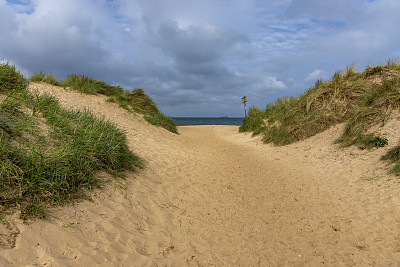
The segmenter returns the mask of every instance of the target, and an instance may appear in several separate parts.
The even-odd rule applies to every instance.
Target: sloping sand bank
[[[388,148],[371,151],[361,151],[354,148],[340,150],[332,144],[344,126],[337,126],[306,141],[279,148],[262,144],[258,139],[239,133],[236,126],[211,126],[179,127],[180,135],[175,135],[147,124],[140,116],[127,113],[101,96],[88,96],[38,84],[31,84],[32,88],[55,95],[63,105],[79,109],[86,108],[112,121],[126,131],[130,148],[148,162],[146,168],[128,176],[127,180],[109,182],[102,190],[92,191],[92,201],[83,200],[73,205],[51,209],[49,219],[23,224],[16,215],[9,218],[2,231],[4,240],[14,240],[15,248],[0,247],[0,266],[31,266],[264,266],[398,266],[400,258],[400,186],[398,178],[386,176],[387,166],[378,159]],[[400,123],[396,120],[387,124],[387,135],[398,133]]]

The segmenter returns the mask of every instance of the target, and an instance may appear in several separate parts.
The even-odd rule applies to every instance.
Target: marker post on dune
[[[242,99],[242,103],[244,104],[245,113],[245,117],[247,117],[246,109],[246,105],[247,99],[245,95]]]

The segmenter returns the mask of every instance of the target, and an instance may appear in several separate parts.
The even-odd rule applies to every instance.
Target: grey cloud
[[[287,13],[294,16],[305,15],[311,15],[315,19],[329,20],[333,19],[336,21],[342,20],[346,17],[353,15],[354,10],[364,7],[362,0],[326,0],[322,1],[318,0],[292,0],[287,9]]]
[[[177,22],[169,22],[161,25],[160,28],[160,38],[159,43],[161,49],[175,59],[178,63],[182,62],[186,63],[193,63],[214,62],[222,58],[231,51],[237,52],[237,48],[242,46],[249,41],[244,35],[210,26],[191,26],[187,28],[180,28]]]
[[[11,33],[17,31],[18,27],[16,17],[11,8],[5,5],[0,5],[0,23],[3,27],[0,27],[0,36],[10,36]]]
[[[362,68],[369,64],[381,64],[389,58],[400,57],[398,26],[400,22],[400,2],[396,0],[367,1],[363,0],[266,0],[210,0],[198,1],[176,0],[115,0],[111,1],[83,0],[23,0],[21,5],[11,5],[4,0],[0,0],[0,60],[9,59],[30,73],[38,71],[50,72],[61,78],[70,73],[81,73],[121,86],[126,89],[142,88],[158,103],[163,111],[170,115],[217,116],[229,113],[233,116],[242,116],[241,96],[248,96],[248,104],[262,107],[279,97],[301,93],[314,84],[319,75],[330,74],[353,63]]]
[[[1,12],[8,16],[9,21],[17,22],[17,26],[9,29],[4,29],[0,37],[0,52],[3,56],[14,60],[32,72],[43,71],[50,72],[58,76],[65,75],[72,72],[86,72],[101,67],[99,63],[104,62],[109,54],[102,46],[100,42],[93,37],[93,32],[97,30],[93,20],[89,15],[81,12],[79,8],[86,8],[85,4],[82,1],[82,6],[77,5],[79,2],[73,1],[63,3],[56,3],[63,9],[50,9],[46,6],[46,1],[38,2],[33,12],[28,14],[24,13],[13,13],[10,8],[0,8]],[[55,1],[50,4],[56,5]]]

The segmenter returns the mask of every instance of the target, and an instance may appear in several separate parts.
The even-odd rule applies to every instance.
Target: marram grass
[[[131,92],[125,91],[120,86],[112,86],[102,81],[95,80],[84,75],[71,74],[67,76],[61,84],[65,87],[87,94],[100,94],[108,96],[108,101],[118,103],[119,106],[130,112],[137,112],[145,115],[145,119],[154,125],[162,127],[174,133],[177,133],[177,129],[173,120],[169,117],[161,113],[157,106],[151,98],[141,89],[136,89]]]
[[[95,80],[87,76],[83,75],[74,74],[70,74],[62,81],[61,85],[68,88],[87,94],[102,94],[107,96],[111,96],[123,92],[123,89],[117,86],[113,86],[109,85],[103,81]]]
[[[178,133],[177,130],[176,125],[172,118],[165,116],[163,113],[159,112],[155,114],[150,116],[151,115],[145,115],[144,118],[147,121],[151,124],[153,125],[162,127],[169,131],[177,134]]]
[[[0,65],[1,77],[7,74],[7,80],[18,84],[8,83],[2,89],[4,96],[0,102],[0,206],[3,210],[7,208],[20,206],[22,218],[35,217],[43,217],[47,214],[45,207],[50,204],[63,203],[80,196],[83,188],[91,188],[100,184],[95,175],[97,171],[104,170],[116,175],[125,170],[132,170],[143,165],[142,161],[129,150],[125,134],[109,121],[97,118],[88,111],[74,111],[63,109],[53,97],[45,95],[35,95],[26,90],[26,82],[15,68],[9,65]]]
[[[30,82],[41,82],[49,84],[56,86],[59,86],[60,84],[56,78],[51,74],[46,74],[42,72],[40,72],[32,75],[29,79]]]
[[[279,99],[274,103],[268,105],[264,111],[255,107],[251,108],[240,129],[243,132],[251,132],[262,135],[264,142],[279,145],[285,145],[305,139],[323,131],[338,123],[346,123],[344,134],[336,141],[343,146],[357,145],[361,149],[369,149],[384,146],[389,142],[398,140],[388,140],[383,136],[376,136],[369,131],[373,125],[384,125],[393,111],[400,108],[400,65],[394,61],[389,61],[383,66],[368,67],[364,72],[355,71],[354,66],[348,67],[345,72],[337,71],[329,81],[318,80],[313,87],[300,96]],[[395,158],[396,164],[395,173],[400,174],[400,159]],[[383,159],[389,159],[394,158],[389,155]]]
[[[25,89],[27,85],[27,81],[26,80],[20,72],[12,65],[8,63],[2,64],[4,63],[0,63],[0,93],[7,93],[8,91],[15,90],[21,90]]]

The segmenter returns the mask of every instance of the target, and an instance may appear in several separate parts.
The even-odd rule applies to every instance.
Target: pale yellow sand
[[[389,148],[383,148],[373,151],[363,151],[353,148],[341,150],[332,143],[341,132],[343,125],[336,126],[323,133],[301,142],[283,147],[262,144],[258,138],[252,138],[247,134],[239,134],[236,126],[213,126],[179,127],[180,135],[175,135],[146,123],[139,115],[135,116],[124,111],[115,104],[105,102],[105,97],[84,95],[34,83],[31,87],[54,94],[66,106],[76,108],[88,108],[97,114],[111,120],[126,131],[130,148],[148,162],[145,169],[129,175],[126,181],[111,182],[102,189],[92,192],[93,201],[81,201],[71,206],[51,209],[49,219],[22,224],[17,215],[8,218],[9,224],[1,226],[3,244],[15,242],[15,248],[10,249],[5,244],[0,250],[0,265],[33,266],[261,266],[398,266],[400,258],[400,186],[398,178],[386,175],[387,166],[378,159]],[[382,130],[394,146],[400,129],[400,120],[394,119]]]

